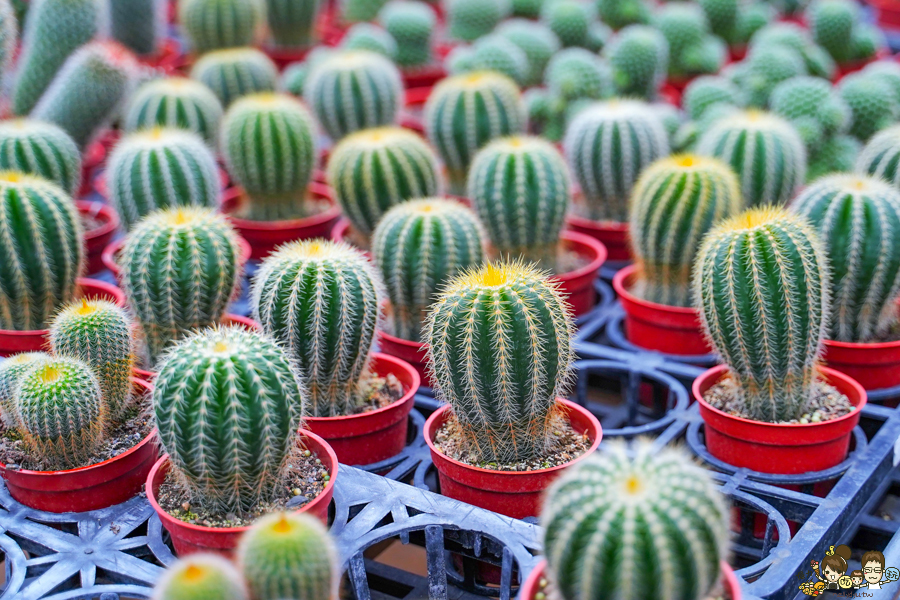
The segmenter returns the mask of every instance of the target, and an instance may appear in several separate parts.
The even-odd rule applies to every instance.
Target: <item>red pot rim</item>
[[[601,242],[587,235],[567,230],[561,232],[560,239],[564,245],[577,253],[579,248],[586,251],[580,255],[593,254],[593,257],[588,264],[571,271],[564,273],[555,275],[554,278],[559,281],[566,282],[598,272],[607,258],[607,249]]]
[[[579,227],[597,230],[600,230],[627,235],[629,228],[627,223],[612,221],[598,221],[571,214],[567,215],[567,221],[571,224]]]
[[[102,141],[98,139],[89,144],[83,153],[83,158],[82,162],[83,168],[87,170],[92,169],[100,165],[106,157],[106,147]]]
[[[428,99],[433,90],[433,86],[427,86],[423,87],[416,87],[405,90],[405,105],[407,106],[424,104]]]
[[[102,223],[99,227],[85,232],[85,240],[89,240],[112,234],[120,226],[120,220],[118,214],[108,205],[102,202],[85,200],[77,200],[75,203],[80,214],[85,214],[95,218],[99,217]]]
[[[408,348],[412,351],[416,352],[423,351],[423,348],[427,347],[426,343],[407,340],[398,337],[379,329],[377,332],[378,337],[385,339],[391,343]],[[424,360],[424,353],[423,358]]]
[[[633,264],[620,269],[614,276],[613,281],[613,288],[617,295],[626,302],[637,306],[644,309],[664,313],[668,313],[693,319],[699,319],[699,312],[696,308],[670,306],[645,300],[634,295],[630,292],[630,288],[633,284],[633,280],[637,276],[638,266]]]
[[[325,184],[311,179],[308,189],[313,195],[331,202],[331,207],[321,212],[311,216],[302,218],[278,221],[256,221],[240,218],[230,214],[234,209],[234,204],[239,200],[243,193],[243,189],[238,186],[233,186],[225,190],[222,200],[222,211],[235,226],[242,229],[264,232],[271,231],[278,231],[319,226],[337,218],[341,213],[340,208],[334,203],[330,188]]]
[[[124,237],[113,241],[105,247],[101,255],[101,260],[104,265],[117,279],[120,273],[120,269],[116,260],[116,255],[123,248],[125,241]],[[249,260],[251,255],[252,249],[249,243],[241,236],[237,234],[237,238],[239,249],[238,266],[243,267]]]
[[[841,349],[851,351],[864,352],[869,351],[873,352],[888,351],[892,350],[900,352],[900,340],[885,342],[862,343],[852,342],[845,342],[829,340],[824,340],[825,349],[832,348]]]

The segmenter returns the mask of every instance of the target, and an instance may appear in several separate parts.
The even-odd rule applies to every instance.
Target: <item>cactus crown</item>
[[[190,77],[206,85],[216,96],[226,109],[238,98],[250,94],[275,91],[278,83],[278,69],[274,62],[264,53],[254,48],[234,48],[209,52],[200,57],[190,71]]]
[[[12,428],[18,427],[17,410],[15,404],[15,397],[16,389],[22,376],[35,365],[51,357],[45,352],[29,352],[14,355],[0,362],[0,417],[5,425]]]
[[[35,175],[56,183],[70,195],[76,194],[80,187],[82,162],[79,149],[66,132],[54,124],[24,119],[17,119],[0,122],[0,169]]]
[[[154,587],[151,600],[248,600],[248,596],[244,583],[232,563],[222,556],[209,553],[197,553],[182,558],[165,571]]]
[[[210,145],[214,145],[217,138],[219,125],[223,112],[222,105],[214,93],[205,84],[183,77],[175,77],[151,81],[141,86],[130,101],[125,115],[123,125],[127,132],[150,128],[157,126],[182,129],[194,132],[200,136]]]

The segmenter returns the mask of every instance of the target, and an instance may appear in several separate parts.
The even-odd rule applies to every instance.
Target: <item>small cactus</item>
[[[398,127],[386,127],[359,131],[344,138],[334,149],[328,161],[327,180],[339,205],[356,230],[364,236],[369,236],[385,212],[397,204],[411,199],[437,195],[442,186],[437,156],[423,139],[411,131]]]
[[[830,262],[830,285],[832,300],[829,322],[829,340],[863,343],[877,340],[887,334],[898,321],[896,301],[900,291],[900,245],[896,242],[900,234],[900,191],[877,179],[857,175],[834,174],[813,182],[791,204],[792,211],[809,220],[818,233]]]
[[[313,67],[304,86],[304,98],[319,121],[332,139],[337,140],[354,131],[394,123],[403,102],[403,83],[398,68],[382,55],[366,51],[344,51],[328,57]]]
[[[646,24],[650,22],[651,12],[650,6],[646,0],[597,0],[596,4],[598,9],[598,14],[601,20],[606,23],[611,27],[618,30],[634,24]]]
[[[252,597],[256,600],[332,600],[337,598],[340,569],[340,565],[334,543],[323,525],[315,517],[301,513],[274,513],[261,518],[242,536],[238,550],[238,561]]]
[[[165,35],[167,4],[161,0],[110,0],[111,31],[112,37],[138,55],[145,56],[151,56],[157,52],[161,41]]]
[[[336,52],[340,52],[340,49],[327,46],[315,46],[306,56],[304,62],[296,62],[292,63],[285,68],[281,76],[280,89],[297,97],[302,98],[305,85],[310,71],[315,65]]]
[[[456,201],[434,198],[425,198],[401,203],[387,212],[379,222],[373,236],[373,256],[383,276],[392,305],[393,333],[400,338],[417,342],[421,340],[421,330],[429,308],[442,286],[463,270],[478,266],[484,259],[484,233],[476,215],[468,208]]]
[[[806,145],[809,152],[814,153],[823,142],[840,133],[845,132],[850,123],[851,110],[829,82],[817,77],[805,76],[790,79],[781,83],[773,89],[770,99],[770,104],[772,112],[787,120],[794,126]]]
[[[527,19],[536,19],[540,16],[540,11],[545,0],[512,0],[512,17],[523,17]]]
[[[763,207],[750,210],[720,223],[705,237],[697,256],[693,281],[694,300],[700,311],[701,323],[715,350],[728,366],[739,388],[744,416],[760,422],[781,422],[799,418],[807,410],[830,309],[827,260],[817,234],[806,221],[779,208]]]
[[[610,98],[616,93],[611,70],[606,62],[593,53],[583,48],[567,48],[556,53],[549,62],[545,71],[545,85],[552,95],[563,102],[567,107],[579,100],[596,100]]]
[[[900,113],[900,105],[895,98],[893,89],[887,81],[866,73],[853,73],[843,78],[837,86],[838,93],[849,107],[852,115],[849,133],[864,142],[871,138],[875,133],[893,124]]]
[[[900,125],[894,125],[875,134],[864,147],[856,162],[855,170],[860,173],[864,173],[891,183],[895,188],[900,189],[900,137]]]
[[[608,57],[613,70],[615,85],[622,96],[635,96],[649,101],[656,98],[658,88],[666,78],[669,60],[669,49],[667,40],[657,29],[643,25],[633,25],[621,30],[604,51],[604,55]]]
[[[197,553],[180,559],[163,573],[154,588],[151,600],[249,600],[244,583],[231,562],[219,555],[202,553]]]
[[[379,26],[369,23],[357,23],[348,29],[341,41],[340,49],[351,51],[366,51],[378,53],[393,61],[396,57],[397,51],[397,43],[390,34]]]
[[[71,196],[75,195],[80,188],[82,163],[79,149],[65,131],[53,124],[25,119],[0,121],[0,170],[8,170],[38,176],[56,183]]]
[[[285,244],[263,261],[253,283],[251,294],[254,317],[266,331],[282,343],[288,353],[296,362],[309,390],[309,416],[328,417],[354,414],[360,400],[360,379],[368,371],[368,361],[379,316],[379,307],[382,296],[380,280],[371,261],[360,252],[348,245],[316,240],[309,240]]]
[[[147,344],[151,361],[156,362],[167,347],[191,330],[214,325],[221,319],[238,283],[238,245],[236,233],[225,218],[209,209],[194,207],[179,207],[153,213],[136,225],[127,236],[119,259],[122,286],[130,305],[141,325]]]
[[[741,108],[745,102],[743,94],[739,87],[726,78],[719,76],[701,76],[692,81],[685,89],[682,98],[682,104],[689,117],[693,120],[699,120],[709,108],[720,104],[724,104]]]
[[[205,84],[181,76],[151,81],[141,86],[129,102],[125,112],[123,126],[129,132],[156,127],[176,128],[191,131],[201,136],[212,147],[218,138],[218,131],[223,112],[222,105],[214,93]]]
[[[397,46],[396,62],[402,68],[412,68],[428,65],[432,60],[432,38],[437,20],[434,10],[427,4],[419,1],[407,0],[390,0],[379,12],[378,19],[396,42]]]
[[[890,86],[894,94],[895,101],[900,105],[900,64],[892,60],[878,60],[867,65],[862,71],[864,74],[869,75],[876,79],[879,79]]]
[[[750,48],[781,46],[789,48],[798,53],[803,60],[810,75],[829,80],[833,78],[836,68],[836,64],[834,60],[826,50],[814,42],[808,30],[798,24],[783,22],[775,22],[761,29],[754,34],[750,42]]]
[[[518,47],[525,53],[528,64],[527,72],[524,78],[524,85],[530,86],[539,84],[543,80],[544,72],[550,60],[560,49],[560,42],[554,33],[543,24],[522,19],[511,19],[499,25],[495,33]]]
[[[306,48],[315,42],[315,28],[321,5],[321,0],[306,0],[299,2],[288,0],[266,0],[266,14],[269,31],[275,46],[286,48]]]
[[[278,81],[278,70],[274,62],[264,53],[253,48],[235,48],[206,53],[191,68],[190,77],[210,88],[225,108],[241,97],[251,94],[276,91]]]
[[[710,35],[709,23],[701,8],[696,4],[685,2],[664,4],[654,15],[654,23],[667,40],[669,47],[669,75],[673,77],[686,77],[696,74],[717,72],[724,62],[726,51],[723,42]]]
[[[512,13],[512,5],[510,0],[499,0],[488,2],[481,0],[448,0],[445,7],[449,37],[465,41],[472,41],[492,31],[496,25]]]
[[[17,410],[15,404],[16,390],[23,375],[34,366],[51,358],[49,354],[42,352],[28,352],[14,355],[0,362],[0,418],[5,426],[9,428],[18,428]]]
[[[824,48],[839,64],[848,62],[853,58],[852,49],[852,43],[854,30],[859,18],[859,5],[852,0],[815,0],[807,10],[806,17],[815,42]]]
[[[447,69],[450,74],[454,75],[466,72],[491,71],[502,74],[512,79],[518,84],[523,85],[528,75],[529,65],[527,54],[520,47],[501,36],[494,34],[490,34],[479,39],[469,48],[463,48],[465,60],[457,60],[458,53],[454,53],[447,60]]]
[[[789,79],[807,74],[807,68],[801,55],[795,50],[789,47],[777,45],[771,46],[753,46],[746,60],[738,64],[739,68],[735,73],[735,83],[743,90],[746,95],[748,106],[762,108],[768,105],[771,93],[778,84]]]
[[[855,138],[849,135],[837,135],[822,144],[811,156],[807,173],[807,181],[813,181],[825,175],[837,172],[849,172],[853,170],[863,145]]]
[[[582,0],[547,0],[541,11],[541,20],[555,33],[563,47],[577,46],[586,47],[588,41],[590,26],[595,17],[593,6]]]
[[[184,33],[194,51],[201,54],[211,51],[252,45],[256,39],[263,15],[263,7],[260,0],[180,0],[178,6],[180,23]]]
[[[236,327],[217,327],[194,333],[176,345],[167,353],[154,383],[152,402],[160,441],[179,479],[191,493],[191,503],[218,512],[245,512],[261,501],[273,499],[281,486],[281,475],[288,456],[293,448],[306,400],[304,388],[290,360],[279,345],[268,336]]]
[[[375,19],[379,11],[385,4],[386,0],[338,0],[340,11],[341,20],[345,23],[349,24],[370,21]]]

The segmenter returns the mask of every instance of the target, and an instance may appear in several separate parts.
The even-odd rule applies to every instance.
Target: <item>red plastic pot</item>
[[[603,243],[607,250],[607,261],[620,261],[631,260],[631,253],[628,238],[628,224],[608,221],[603,222],[587,219],[570,214],[567,219],[567,229],[579,233],[589,236]]]
[[[124,502],[139,493],[158,455],[157,432],[154,428],[140,443],[115,457],[89,466],[61,471],[8,470],[4,465],[0,465],[0,472],[12,497],[22,504],[38,510],[54,513],[81,512],[101,509]],[[133,386],[141,393],[148,393],[152,391],[151,383],[137,378],[132,378]]]
[[[91,274],[103,270],[104,266],[102,258],[103,251],[111,241],[120,223],[117,213],[108,205],[102,202],[94,201],[76,201],[76,206],[80,214],[100,222],[99,226],[90,230],[86,230],[84,236],[86,247],[87,266],[86,271]]]
[[[877,9],[877,21],[880,26],[885,29],[895,30],[900,29],[900,0],[867,0],[868,4]]]
[[[378,345],[382,353],[401,359],[412,367],[418,373],[421,383],[429,387],[434,387],[434,383],[428,371],[426,359],[427,353],[427,344],[402,339],[378,330]]]
[[[409,98],[409,92],[418,88],[430,88],[442,79],[447,76],[447,72],[440,63],[433,63],[433,64],[402,71],[402,77],[404,86],[407,90],[407,98]]]
[[[282,48],[271,46],[264,46],[262,49],[276,65],[280,71],[292,63],[297,62],[302,62],[306,57],[309,51],[315,46],[311,45],[303,48]]]
[[[177,556],[184,556],[199,552],[212,552],[230,557],[241,536],[250,527],[217,528],[194,525],[174,518],[161,508],[156,499],[159,490],[171,465],[168,455],[164,455],[153,466],[146,479],[146,494],[151,505],[158,515],[164,527],[169,533]],[[318,496],[300,508],[297,512],[309,513],[327,525],[328,510],[334,491],[334,486],[338,473],[338,459],[328,444],[318,436],[308,431],[301,429],[299,433],[299,441],[321,460],[331,478]]]
[[[826,364],[831,368],[842,373],[855,380],[867,391],[888,388],[900,385],[900,341],[895,341],[883,343],[854,343],[826,340],[824,343]]]
[[[249,220],[229,215],[230,220],[240,235],[249,242],[251,249],[250,258],[260,260],[269,255],[276,247],[292,241],[319,238],[327,238],[340,214],[340,208],[333,204],[331,190],[325,185],[314,181],[309,184],[309,191],[313,197],[324,199],[332,203],[330,207],[321,213],[305,218],[270,222]],[[239,187],[232,187],[225,191],[222,207],[223,212],[227,214],[236,212],[241,204],[243,192]]]
[[[40,330],[0,330],[0,357],[6,357],[19,353],[45,350],[49,345],[49,330],[44,329]],[[120,306],[125,306],[125,297],[121,290],[115,286],[102,281],[88,278],[77,278],[76,299],[86,298],[91,299],[105,299],[114,302]]]
[[[404,394],[400,399],[381,409],[349,416],[329,417],[306,417],[304,421],[307,429],[326,440],[331,446],[341,463],[351,465],[364,465],[382,461],[399,453],[407,445],[408,415],[414,404],[414,396],[420,386],[420,376],[410,365],[395,357],[380,353],[373,353],[371,365],[376,374],[383,377],[391,373],[403,384]]]
[[[852,430],[859,423],[860,411],[867,402],[866,392],[856,381],[837,371],[821,366],[819,370],[825,381],[847,396],[856,410],[839,418],[824,422],[803,424],[778,424],[759,422],[732,415],[715,408],[706,402],[703,395],[729,372],[727,365],[720,365],[704,372],[693,382],[692,391],[703,419],[706,447],[712,455],[730,465],[771,474],[798,474],[823,470],[838,465],[847,457]]]
[[[565,249],[576,254],[590,262],[586,265],[570,272],[556,275],[552,278],[561,283],[561,289],[566,295],[576,317],[588,312],[596,305],[596,292],[594,284],[599,275],[600,270],[607,257],[607,250],[602,243],[589,236],[571,231],[563,231],[561,235],[561,243]]]
[[[539,514],[544,490],[567,468],[585,458],[596,450],[600,443],[602,431],[599,421],[586,409],[568,400],[559,398],[559,402],[567,409],[571,425],[579,433],[586,433],[592,442],[588,451],[572,461],[555,467],[525,472],[495,471],[472,466],[453,459],[440,452],[434,444],[434,438],[450,415],[450,405],[443,405],[426,420],[424,435],[430,450],[433,462],[438,471],[441,494],[501,514],[519,519]]]
[[[631,265],[618,271],[613,279],[613,287],[625,312],[624,326],[626,338],[632,343],[642,348],[670,354],[689,355],[705,355],[713,351],[703,332],[698,311],[689,307],[674,307],[647,301],[633,295],[630,291],[637,276],[637,266]]]

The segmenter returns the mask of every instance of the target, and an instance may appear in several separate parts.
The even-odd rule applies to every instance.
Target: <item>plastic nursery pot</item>
[[[409,92],[417,89],[424,88],[430,92],[430,88],[447,76],[447,72],[440,63],[432,63],[427,65],[402,70],[402,77],[404,86],[407,90],[407,98],[409,98]],[[426,93],[425,98],[428,98]]]
[[[377,334],[379,348],[382,353],[398,358],[408,364],[418,373],[421,383],[429,387],[434,387],[434,383],[427,369],[427,344],[402,339],[379,330]]]
[[[561,242],[564,249],[587,261],[587,264],[572,271],[556,275],[552,278],[561,283],[561,291],[565,293],[576,317],[589,312],[596,305],[596,292],[594,284],[599,275],[600,270],[607,257],[607,250],[601,242],[589,236],[570,231],[563,231],[561,235]]]
[[[868,0],[868,4],[877,9],[876,14],[877,22],[883,29],[896,30],[900,29],[900,0]]]
[[[159,490],[171,465],[168,455],[164,455],[154,464],[147,477],[145,489],[149,502],[159,517],[164,527],[169,534],[177,556],[183,556],[199,552],[212,552],[230,557],[241,536],[250,527],[215,528],[191,524],[173,517],[161,508],[157,500]],[[300,429],[298,442],[320,459],[330,475],[330,479],[321,492],[311,501],[301,507],[297,512],[307,513],[317,518],[327,525],[328,510],[334,491],[334,486],[338,473],[338,460],[333,450],[322,438],[309,431]]]
[[[46,349],[49,344],[49,330],[45,329],[37,330],[0,330],[0,357],[7,357],[17,353],[39,351]],[[109,300],[120,306],[125,306],[125,297],[122,291],[115,286],[99,280],[87,278],[77,278],[76,299],[104,299]]]
[[[157,430],[153,429],[142,441],[130,449],[112,458],[89,466],[63,471],[36,471],[7,469],[5,465],[0,465],[0,472],[12,497],[22,504],[38,510],[54,513],[81,512],[101,509],[124,502],[139,493],[153,465],[158,457]],[[131,378],[137,392],[145,394],[152,391],[151,383],[137,378]]]
[[[401,452],[406,445],[408,428],[408,415],[414,404],[414,397],[420,385],[420,376],[409,364],[395,357],[380,353],[373,353],[371,365],[375,374],[382,377],[392,374],[402,383],[404,392],[402,397],[384,408],[349,416],[327,417],[305,417],[304,422],[307,429],[326,440],[333,449],[340,462],[349,465],[367,465],[387,459]]]
[[[95,226],[89,230],[86,226],[84,237],[86,246],[87,272],[91,274],[101,271],[104,267],[102,256],[104,250],[110,243],[120,223],[117,213],[107,204],[97,201],[79,201],[75,203],[82,221],[92,221]]]
[[[567,219],[567,229],[579,233],[589,236],[603,243],[607,250],[607,261],[621,261],[632,260],[628,239],[628,224],[609,221],[600,222],[573,215],[569,215]]]
[[[238,187],[232,187],[225,191],[223,198],[222,211],[226,213],[237,231],[251,246],[251,259],[261,260],[270,254],[276,247],[292,241],[319,238],[327,238],[334,224],[340,216],[340,208],[333,203],[331,191],[327,186],[312,180],[309,186],[310,195],[314,198],[328,201],[331,205],[325,210],[313,216],[297,219],[278,221],[256,221],[244,219],[229,214],[237,211],[243,199],[243,191]]]
[[[586,434],[592,443],[586,453],[567,463],[550,468],[519,472],[490,470],[469,465],[451,458],[441,452],[434,444],[434,437],[451,415],[449,405],[442,406],[429,417],[425,425],[424,436],[430,450],[433,462],[438,471],[441,494],[460,501],[518,519],[538,515],[544,491],[566,468],[582,460],[595,451],[601,442],[602,430],[599,421],[586,409],[566,399],[558,398],[558,402],[567,410],[570,423],[576,432]]]
[[[637,276],[637,266],[631,265],[618,271],[613,279],[613,287],[625,312],[624,326],[627,339],[635,345],[646,349],[670,354],[689,355],[702,355],[711,353],[712,349],[704,335],[697,310],[689,307],[674,307],[647,301],[637,297],[630,292]]]
[[[692,392],[704,422],[705,443],[709,452],[715,457],[734,467],[745,468],[768,474],[798,474],[823,470],[839,465],[847,456],[853,428],[858,424],[861,410],[867,401],[866,391],[855,380],[833,369],[820,367],[819,371],[825,381],[847,397],[856,409],[844,416],[824,422],[803,424],[779,424],[760,422],[732,415],[711,406],[704,398],[704,394],[728,373],[728,365],[719,365],[702,373],[693,383]]]
[[[312,45],[306,47],[296,48],[285,47],[283,48],[265,45],[262,49],[265,54],[275,63],[279,71],[283,70],[287,66],[292,63],[303,61],[309,52],[314,46]]]

